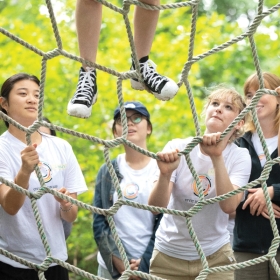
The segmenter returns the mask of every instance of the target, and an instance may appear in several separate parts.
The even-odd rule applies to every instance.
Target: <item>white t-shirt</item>
[[[228,226],[227,228],[229,232],[230,236],[230,242],[233,247],[233,232],[235,224],[235,218],[229,218],[228,221]]]
[[[143,254],[150,240],[153,230],[155,218],[153,214],[150,211],[136,208],[129,206],[123,205],[113,217],[115,222],[118,235],[122,242],[126,251],[135,259],[139,259]],[[133,170],[127,163],[125,159],[125,154],[122,154],[117,157],[117,161],[120,173],[124,176],[120,184],[123,196],[123,199],[147,205],[148,203],[148,198],[153,185],[154,178],[157,168],[156,160],[152,159],[150,161],[142,170]],[[107,268],[99,252],[98,261],[100,265]],[[115,191],[113,198],[114,204],[117,200],[117,194]]]
[[[256,152],[258,156],[262,167],[263,167],[266,161],[266,158],[264,153],[263,148],[261,144],[260,139],[256,131],[252,135],[252,142],[254,146]],[[270,155],[276,150],[278,143],[278,137],[277,135],[271,138],[267,138],[265,139],[268,150]]]
[[[164,214],[159,227],[156,233],[156,238],[155,247],[160,251],[170,256],[181,259],[188,260],[194,260],[199,259],[199,256],[187,228],[185,218],[176,215]],[[229,233],[227,229],[228,223],[228,214],[224,213],[218,203],[205,205],[192,219],[192,224],[201,246],[206,256],[211,255],[224,245],[229,242]],[[168,206],[169,209],[182,210],[187,211],[199,201],[197,186],[184,157],[182,157],[179,166],[173,173],[171,179],[174,185]],[[251,169],[251,160],[247,149],[238,147],[233,143],[228,145],[223,152],[225,164],[231,183],[239,187],[247,185]],[[201,181],[204,193],[206,199],[212,198],[216,196],[214,171],[212,162],[209,156],[202,154],[198,145],[189,153],[194,167]],[[177,139],[170,141],[163,150],[167,151],[175,149],[183,150],[192,139]]]
[[[40,162],[39,165],[46,186],[58,190],[63,187],[67,188],[70,193],[80,193],[86,191],[87,189],[80,167],[69,143],[62,139],[42,133],[42,142],[36,149],[39,155]],[[39,264],[46,258],[46,254],[37,227],[30,200],[27,196],[23,205],[16,215],[8,215],[0,205],[0,247],[16,255],[34,263]],[[65,261],[67,258],[67,252],[63,227],[60,215],[60,205],[51,194],[44,194],[41,198],[36,201],[52,256]],[[14,179],[21,167],[21,157],[20,152],[27,146],[7,131],[0,136],[0,176],[7,180],[14,182]],[[28,191],[35,192],[39,190],[40,184],[35,172],[33,172],[30,178]],[[27,268],[27,267],[0,254],[0,261],[19,268]]]

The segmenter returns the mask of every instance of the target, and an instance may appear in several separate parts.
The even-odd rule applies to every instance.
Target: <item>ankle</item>
[[[148,61],[149,60],[149,56],[145,56],[141,58],[140,57],[139,63],[144,63]],[[135,68],[135,64],[133,58],[132,60],[132,66],[134,70]]]
[[[86,65],[87,66],[82,65],[82,68],[84,72],[90,72],[95,71],[95,68],[91,67]]]

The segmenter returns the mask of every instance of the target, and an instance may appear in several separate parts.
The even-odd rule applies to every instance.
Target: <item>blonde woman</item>
[[[236,211],[233,248],[237,262],[243,262],[267,254],[273,238],[273,234],[266,206],[266,201],[260,184],[255,187],[249,190],[245,200],[238,207]],[[261,97],[256,107],[258,120],[260,124],[272,160],[278,156],[279,125],[280,123],[279,97],[266,94]],[[246,128],[246,134],[239,139],[239,146],[245,148],[250,152],[252,164],[252,169],[249,180],[250,182],[260,177],[266,161],[262,146],[253,121],[251,121]],[[267,261],[235,271],[235,279],[240,280],[244,279],[249,280],[272,280],[278,278],[270,262]],[[276,163],[272,168],[267,183],[269,195],[273,205],[278,231],[280,228],[280,167]],[[244,85],[244,91],[246,103],[249,104],[259,88],[259,82],[257,74],[252,74],[246,81]],[[263,73],[264,82],[265,88],[273,90],[280,85],[280,79],[276,75],[269,73]],[[280,254],[278,250],[276,259],[280,265]]]
[[[206,199],[227,193],[245,185],[248,181],[251,168],[249,152],[238,147],[233,142],[238,136],[242,135],[244,120],[241,120],[223,140],[219,142],[221,134],[232,122],[245,107],[241,94],[232,89],[220,88],[210,94],[205,107],[205,116],[206,130],[203,136],[203,141],[190,152],[192,163],[200,178],[203,188],[203,192]],[[194,280],[199,274],[202,269],[202,264],[198,252],[187,228],[185,218],[176,215],[164,214],[157,232],[154,251],[151,261],[150,274],[172,280]],[[195,205],[199,200],[196,183],[186,161],[178,156],[178,151],[182,151],[191,140],[192,139],[174,139],[167,144],[162,152],[157,154],[161,159],[158,163],[159,170],[156,182],[149,198],[149,204],[151,205],[186,211]],[[228,223],[228,214],[233,213],[244,195],[240,193],[218,203],[207,205],[192,218],[192,224],[200,244],[210,267],[222,266],[236,263],[230,243],[230,237],[227,229]],[[221,273],[208,274],[207,280],[233,280],[234,276],[233,270]]]

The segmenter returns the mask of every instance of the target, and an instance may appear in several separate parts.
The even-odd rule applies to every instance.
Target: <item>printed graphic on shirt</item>
[[[52,179],[52,172],[51,168],[47,163],[43,162],[39,162],[38,166],[40,170],[45,183],[47,183],[51,181]]]
[[[205,175],[199,175],[199,177],[202,187],[204,197],[205,196],[207,196],[211,188],[211,181],[207,174]],[[200,196],[199,195],[198,187],[195,180],[193,178],[192,187],[193,191],[196,196]]]
[[[265,155],[263,154],[259,154],[259,159],[261,162],[264,158],[265,160]]]
[[[132,200],[137,198],[139,193],[139,186],[135,183],[128,183],[127,185],[123,187],[123,194],[124,198],[129,199],[127,200]]]

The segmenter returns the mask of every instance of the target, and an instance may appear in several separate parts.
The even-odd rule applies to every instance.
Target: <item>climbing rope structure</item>
[[[143,279],[162,279],[142,272],[131,270],[123,245],[118,236],[113,217],[116,212],[124,205],[155,212],[165,213],[182,216],[186,219],[186,224],[202,262],[202,269],[197,279],[203,280],[212,273],[234,270],[257,264],[269,260],[273,266],[280,280],[280,270],[275,258],[280,239],[266,183],[268,177],[273,165],[280,162],[279,158],[272,160],[256,115],[255,106],[263,94],[277,95],[275,91],[264,88],[264,83],[256,46],[254,39],[254,35],[259,26],[264,19],[280,9],[280,2],[264,11],[264,1],[258,0],[257,13],[246,32],[197,56],[193,56],[199,0],[194,0],[157,6],[150,6],[134,0],[124,0],[122,7],[118,7],[104,0],[96,0],[108,8],[123,16],[133,58],[136,58],[132,32],[128,16],[132,5],[136,5],[149,10],[163,10],[190,7],[192,14],[190,38],[188,53],[188,58],[183,67],[178,83],[179,87],[185,86],[196,130],[196,136],[179,154],[184,157],[197,183],[199,194],[199,201],[189,211],[181,211],[145,205],[123,199],[122,192],[115,172],[112,166],[109,153],[110,149],[124,144],[152,158],[157,158],[155,153],[144,150],[127,140],[128,130],[122,90],[122,81],[132,78],[137,78],[141,80],[139,65],[136,64],[136,70],[120,73],[104,66],[84,60],[80,57],[66,52],[62,46],[62,40],[58,28],[51,0],[45,0],[52,26],[53,34],[56,41],[56,48],[46,52],[39,49],[1,27],[0,32],[7,37],[38,55],[41,59],[41,65],[39,111],[39,116],[37,121],[27,128],[22,126],[0,111],[0,117],[26,133],[27,145],[31,144],[30,135],[42,126],[93,142],[104,146],[104,158],[107,165],[117,193],[118,199],[110,209],[100,209],[64,195],[46,186],[38,165],[35,169],[41,188],[33,194],[0,176],[0,181],[28,197],[31,202],[39,233],[46,252],[46,259],[40,264],[34,264],[1,248],[0,253],[13,260],[38,271],[39,280],[45,279],[44,273],[53,262],[64,267],[75,274],[88,279],[103,279],[61,260],[52,257],[52,253],[48,244],[36,201],[48,193],[68,201],[82,209],[95,213],[101,214],[107,217],[116,244],[120,253],[126,269],[120,279],[127,279],[131,276],[137,276]],[[203,188],[189,156],[191,150],[202,141],[199,122],[191,86],[188,79],[189,73],[193,65],[203,59],[227,48],[247,38],[249,40],[255,68],[260,82],[260,87],[249,106],[245,108],[227,129],[222,133],[223,138],[246,114],[251,113],[266,156],[267,161],[260,178],[232,192],[206,200],[203,194]],[[63,56],[71,60],[81,62],[117,77],[117,95],[120,108],[123,132],[121,137],[111,140],[106,140],[45,122],[42,118],[45,93],[44,93],[46,78],[46,68],[48,61],[58,56]],[[192,217],[198,213],[205,205],[217,203],[261,183],[266,200],[274,237],[268,253],[264,256],[241,263],[218,267],[209,267],[208,263],[192,225]]]

